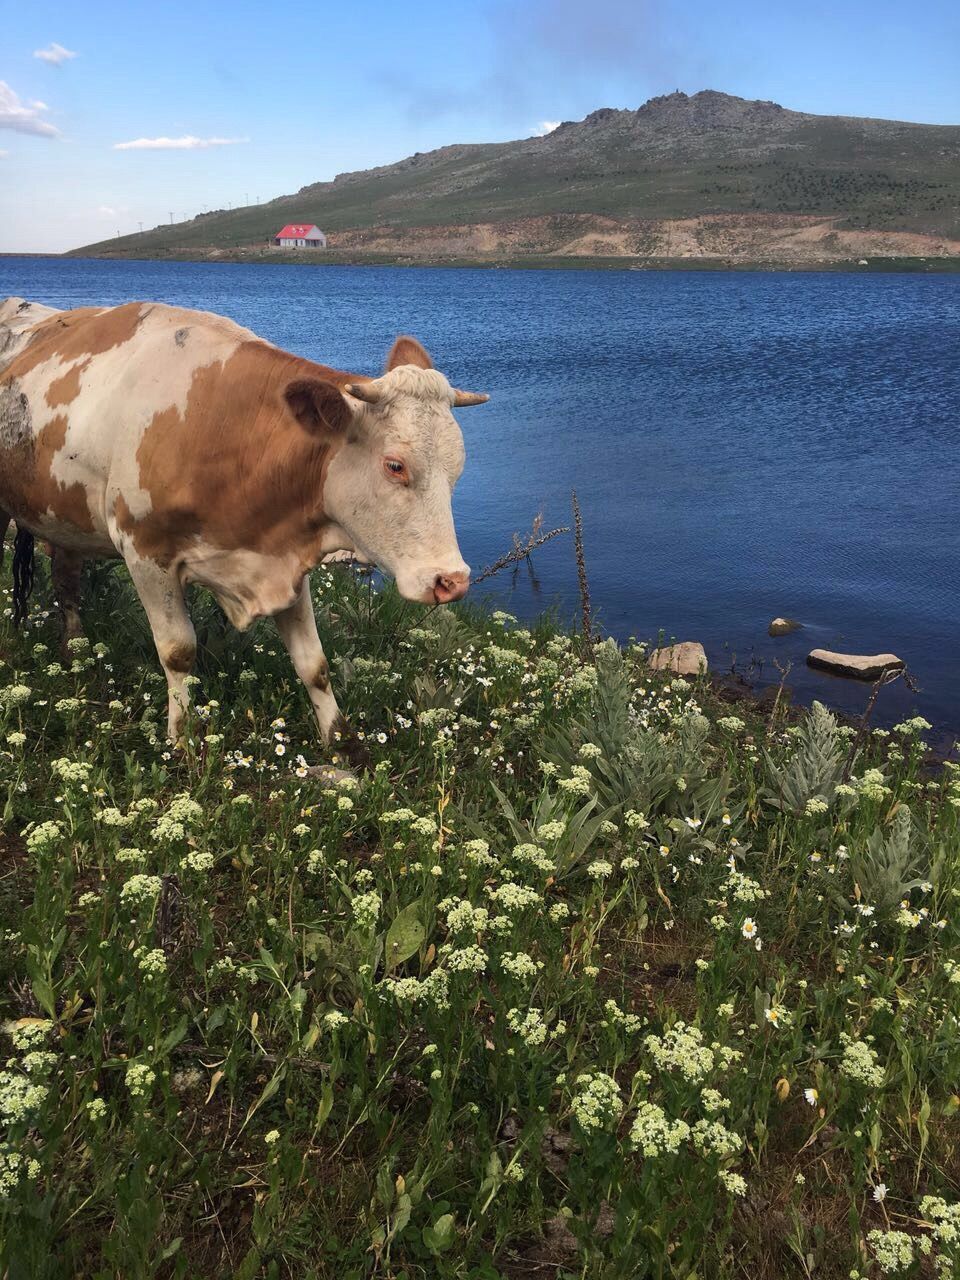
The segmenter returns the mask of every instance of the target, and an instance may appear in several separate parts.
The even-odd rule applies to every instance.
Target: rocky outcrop
[[[888,653],[867,656],[839,653],[822,649],[814,649],[808,654],[807,663],[812,667],[828,671],[838,675],[868,680],[876,679],[887,671],[900,670],[905,667],[905,662],[895,655]]]
[[[793,619],[782,617],[776,617],[770,623],[768,629],[768,634],[772,637],[776,637],[786,635],[801,629],[803,624]]]
[[[648,660],[648,664],[652,669],[671,671],[683,676],[694,676],[707,672],[708,666],[705,650],[700,643],[687,641],[653,650]]]

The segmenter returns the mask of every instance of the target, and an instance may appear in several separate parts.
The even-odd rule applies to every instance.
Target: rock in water
[[[895,655],[888,653],[868,656],[845,654],[819,649],[815,649],[808,654],[807,661],[808,665],[840,675],[869,680],[876,679],[886,671],[904,669],[905,663]]]
[[[708,666],[705,650],[700,643],[688,641],[657,649],[651,653],[647,663],[653,670],[669,670],[681,675],[697,675],[707,670]]]
[[[777,617],[770,622],[768,629],[768,633],[771,637],[775,637],[789,634],[802,628],[802,624],[795,620],[783,617]]]

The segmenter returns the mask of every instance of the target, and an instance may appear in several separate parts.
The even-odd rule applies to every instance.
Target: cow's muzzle
[[[449,603],[463,598],[469,589],[469,572],[464,572],[438,573],[433,583],[432,594],[432,603]]]

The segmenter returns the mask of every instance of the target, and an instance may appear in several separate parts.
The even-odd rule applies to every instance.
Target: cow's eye
[[[395,458],[387,457],[383,461],[384,468],[390,478],[403,481],[408,479],[408,475],[406,466],[403,461]]]

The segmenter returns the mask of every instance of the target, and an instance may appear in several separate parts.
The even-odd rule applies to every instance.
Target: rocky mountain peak
[[[690,95],[678,90],[670,94],[653,97],[639,107],[635,113],[637,117],[671,120],[694,119],[701,124],[708,124],[712,121],[722,124],[728,124],[738,120],[753,121],[760,117],[798,114],[788,111],[779,104],[768,100],[752,100],[708,89]]]
[[[637,145],[661,145],[669,139],[688,141],[715,131],[741,131],[752,136],[761,131],[778,134],[814,117],[787,109],[772,101],[750,100],[709,89],[689,95],[679,90],[651,98],[635,110],[606,107],[595,110],[578,122],[564,122],[548,136],[550,147],[593,145],[598,136],[616,136],[629,146],[632,138]]]

